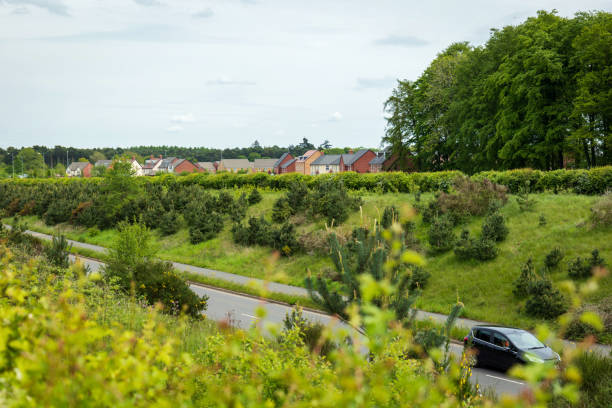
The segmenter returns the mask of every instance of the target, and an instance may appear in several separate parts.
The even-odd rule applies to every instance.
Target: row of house
[[[194,164],[187,160],[174,157],[150,156],[141,166],[133,157],[131,161],[135,176],[150,176],[162,173],[207,172],[212,173],[225,171],[235,173],[239,172],[277,174],[296,173],[311,175],[338,173],[349,171],[360,173],[375,173],[394,169],[397,163],[397,155],[388,156],[385,152],[374,152],[368,149],[361,149],[356,152],[350,151],[344,154],[334,154],[326,155],[318,150],[310,150],[297,157],[293,157],[290,153],[284,153],[279,159],[256,159],[253,163],[246,159],[224,159],[214,162],[198,162]],[[94,166],[88,162],[73,162],[66,170],[67,176],[75,176],[90,177]],[[99,160],[94,165],[110,168],[113,160]]]

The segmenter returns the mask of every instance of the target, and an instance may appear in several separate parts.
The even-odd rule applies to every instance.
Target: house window
[[[326,171],[329,171],[329,165],[326,165]]]

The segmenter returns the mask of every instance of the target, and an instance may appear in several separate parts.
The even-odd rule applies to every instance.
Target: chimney
[[[151,153],[150,158],[151,159],[155,158],[154,157]]]
[[[135,161],[135,156],[132,156],[132,161]]]
[[[354,153],[353,149],[349,149],[348,155],[349,154],[354,154]]]
[[[162,159],[162,155],[160,153],[159,158],[160,159]]]

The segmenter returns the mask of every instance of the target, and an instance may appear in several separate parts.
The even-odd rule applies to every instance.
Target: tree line
[[[491,30],[490,39],[483,46],[473,46],[466,42],[454,43],[439,54],[416,81],[400,80],[385,104],[388,119],[383,143],[389,144],[396,153],[412,156],[419,170],[457,169],[469,173],[493,169],[499,170],[528,167],[545,170],[567,167],[588,168],[612,163],[612,14],[605,12],[579,12],[572,18],[559,17],[556,11],[541,12],[518,25]]]

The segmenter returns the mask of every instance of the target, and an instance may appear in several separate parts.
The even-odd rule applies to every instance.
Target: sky
[[[457,40],[479,45],[485,43],[491,29],[520,23],[540,10],[557,10],[561,16],[572,16],[576,11],[611,10],[611,0],[426,1],[290,0],[0,0],[0,147],[32,145],[90,147],[152,145],[201,146],[219,148],[249,146],[256,140],[264,146],[298,144],[304,136],[317,145],[328,139],[333,146],[379,146],[385,129],[383,106],[398,79],[416,79],[441,50]]]

